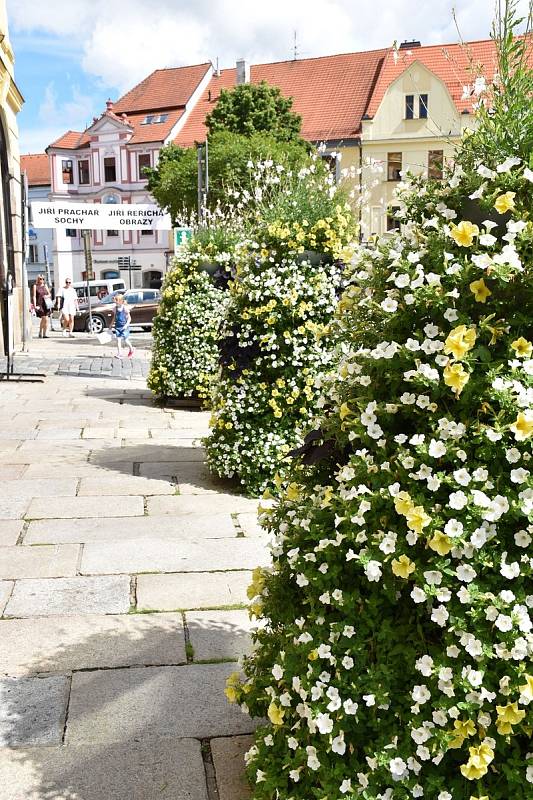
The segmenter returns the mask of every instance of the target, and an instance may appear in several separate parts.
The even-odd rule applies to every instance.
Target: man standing
[[[63,336],[68,336],[73,337],[74,318],[79,309],[78,297],[75,289],[73,288],[71,279],[66,278],[64,287],[59,291],[57,299],[58,308],[61,308],[64,328],[63,332]]]

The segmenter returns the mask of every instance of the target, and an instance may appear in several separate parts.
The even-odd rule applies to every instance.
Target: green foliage
[[[255,162],[270,159],[290,169],[297,169],[308,161],[308,147],[301,139],[283,143],[269,134],[259,132],[249,136],[221,130],[209,138],[209,187],[208,208],[213,209],[226,203],[229,188],[244,191],[251,188],[253,176],[248,165],[250,161]],[[197,209],[197,161],[196,148],[181,148],[171,144],[161,149],[158,168],[147,171],[149,178],[148,187],[160,206],[168,210],[173,219],[188,215]]]
[[[292,98],[285,98],[279,89],[263,81],[258,84],[250,83],[239,85],[229,90],[223,89],[215,107],[205,120],[210,134],[226,131],[250,137],[257,133],[265,133],[280,142],[298,141],[301,127],[301,117],[292,111]]]

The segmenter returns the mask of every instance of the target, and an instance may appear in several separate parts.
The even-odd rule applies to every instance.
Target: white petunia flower
[[[439,458],[445,455],[447,451],[445,445],[441,442],[437,440],[432,439],[430,443],[428,451],[430,456],[434,458]]]
[[[445,627],[444,626],[449,617],[449,614],[445,606],[441,605],[432,610],[431,619],[433,621],[441,627]]]
[[[465,468],[458,469],[453,472],[453,476],[456,482],[460,485],[465,487],[468,486],[471,481],[471,476]]]

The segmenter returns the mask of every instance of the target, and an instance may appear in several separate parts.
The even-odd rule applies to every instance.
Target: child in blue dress
[[[130,337],[130,331],[131,315],[129,306],[125,301],[124,294],[116,294],[114,300],[115,304],[114,313],[111,325],[116,337],[117,347],[116,358],[122,358],[122,342],[128,345],[129,350],[127,355],[130,359],[134,354],[134,349]]]

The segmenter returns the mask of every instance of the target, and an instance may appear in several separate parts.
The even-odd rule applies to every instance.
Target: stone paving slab
[[[12,747],[23,745],[51,745],[61,743],[68,700],[68,690],[69,680],[66,676],[40,677],[0,678],[0,745]]]
[[[253,732],[255,723],[237,707],[228,703],[224,693],[226,678],[238,668],[234,662],[221,664],[136,668],[73,674],[66,737],[66,744],[120,742],[158,735],[177,735],[181,737],[203,738]]]
[[[241,511],[256,511],[258,500],[247,498],[237,495],[217,493],[207,499],[201,496],[190,495],[174,496],[165,496],[149,498],[147,502],[148,515],[168,515],[177,516],[183,514],[200,513],[208,507],[211,513],[237,513]]]
[[[56,463],[33,463],[26,466],[25,479],[30,479],[48,478],[56,480],[66,478],[101,477],[107,475],[113,476],[117,472],[129,476],[133,475],[133,462],[110,462],[104,470],[101,466],[87,462],[87,453],[82,459],[71,460],[65,459]]]
[[[75,575],[80,547],[76,544],[58,544],[33,547],[14,546],[10,547],[0,547],[0,579],[50,578],[59,577],[70,577]]]
[[[25,469],[26,469],[25,465],[0,464],[0,481],[8,481],[20,479],[24,473]]]
[[[142,497],[128,496],[107,496],[105,503],[98,503],[91,497],[73,497],[67,498],[57,497],[55,504],[51,505],[49,501],[42,498],[32,500],[25,516],[30,519],[66,519],[112,517],[119,517],[142,516],[144,512],[144,503]]]
[[[0,439],[2,443],[19,440],[35,440],[38,431],[34,428],[18,429],[11,427],[8,429],[5,428],[0,431]]]
[[[87,543],[84,548],[79,572],[86,575],[155,572],[167,573],[178,572],[205,572],[209,571],[253,569],[257,566],[266,566],[270,563],[268,553],[261,543],[251,539],[239,538],[232,540],[230,547],[225,539],[212,539],[207,548],[205,542],[189,541],[178,542],[153,538],[103,543]]]
[[[23,520],[0,520],[0,546],[6,547],[16,545],[17,542],[24,525]]]
[[[24,545],[33,544],[107,542],[146,538],[151,539],[194,540],[235,538],[237,531],[229,514],[188,515],[179,518],[139,516],[127,518],[127,523],[119,524],[116,518],[99,518],[36,520],[30,522],[24,540]]]
[[[83,430],[82,438],[85,439],[106,440],[117,438],[117,429],[113,427],[96,426],[98,427],[88,427]]]
[[[36,441],[59,441],[76,440],[80,439],[82,432],[82,427],[62,428],[59,424],[56,428],[46,429],[42,429],[37,432]]]
[[[218,800],[248,800],[251,796],[251,789],[245,775],[245,768],[244,755],[254,743],[253,736],[243,736],[229,737],[212,739],[210,743],[218,791]]]
[[[43,616],[93,614],[123,614],[128,612],[130,607],[130,580],[127,575],[105,576],[28,580],[17,581],[4,612],[4,617],[39,617]]]
[[[12,581],[0,581],[0,616],[1,616],[7,603],[12,591],[14,585]]]
[[[194,654],[193,661],[201,661],[225,659],[230,660],[238,660],[241,656],[250,652],[252,646],[250,632],[253,626],[247,610],[211,610],[207,611],[193,611],[185,613],[186,621]]]
[[[173,737],[158,737],[149,740],[122,742],[104,745],[94,744],[78,746],[60,747],[5,749],[0,750],[0,780],[2,800],[61,800],[65,798],[80,800],[208,800],[200,741]]]
[[[180,494],[214,494],[227,491],[228,483],[216,479],[210,472],[206,464],[199,462],[180,462],[177,466],[177,475]]]
[[[185,642],[181,614],[165,613],[161,614],[60,616],[36,619],[0,619],[0,672],[12,675],[70,671],[75,670],[133,666],[177,664],[186,663]]]
[[[109,471],[104,474],[100,470],[100,476],[82,478],[77,496],[133,495],[155,495],[176,494],[176,485],[168,481],[145,478],[138,476],[117,476]]]
[[[51,478],[29,479],[25,478],[20,480],[11,480],[6,490],[11,498],[50,498],[75,496],[78,482],[76,478],[71,478],[55,479]]]
[[[264,537],[268,535],[266,531],[259,524],[256,513],[251,513],[241,513],[237,515],[237,520],[245,536],[254,537]]]
[[[113,447],[95,452],[90,455],[90,461],[105,466],[108,461],[126,460],[143,463],[151,462],[204,461],[204,451],[201,447],[171,446],[148,442],[144,444],[133,444],[117,448],[115,442]]]
[[[137,605],[140,610],[161,610],[214,608],[227,606],[244,605],[248,603],[246,591],[251,582],[252,572],[243,570],[231,572],[212,572],[204,574],[191,573],[139,575],[137,579]]]
[[[161,462],[148,462],[139,464],[139,476],[148,478],[173,481],[177,480],[177,475],[180,462],[170,461],[165,461]]]
[[[29,504],[29,498],[14,498],[0,497],[0,520],[11,520],[22,519]]]

